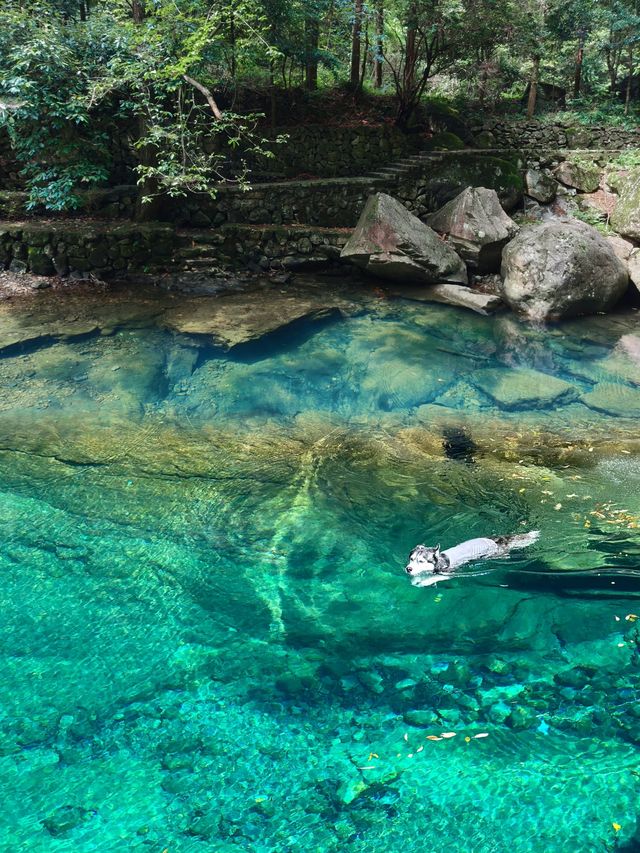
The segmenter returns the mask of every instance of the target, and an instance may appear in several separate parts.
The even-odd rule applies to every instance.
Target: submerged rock
[[[321,295],[309,294],[285,294],[271,290],[258,290],[253,292],[233,294],[220,298],[193,298],[182,301],[178,306],[167,311],[163,321],[165,327],[177,332],[208,337],[215,345],[228,349],[237,345],[257,340],[302,319],[316,320],[352,306],[347,301],[330,293],[324,300]]]
[[[440,239],[436,233],[412,214],[397,200],[383,193],[378,193],[369,197],[354,231],[341,253],[341,258],[349,261],[362,268],[367,272],[386,279],[423,284],[441,282],[467,282],[467,273],[464,263],[456,253]]]
[[[502,299],[497,295],[480,291],[473,288],[454,284],[436,284],[423,287],[395,287],[388,290],[392,296],[423,302],[436,302],[469,309],[479,314],[486,315],[492,314],[504,307]]]
[[[473,384],[501,407],[508,410],[515,409],[547,408],[563,403],[570,402],[578,397],[578,393],[574,386],[567,382],[545,373],[534,370],[522,368],[506,372],[500,369],[488,368],[474,373],[472,378]]]
[[[465,261],[477,268],[481,272],[491,272],[499,270],[503,246],[519,231],[518,225],[504,212],[495,190],[482,187],[469,187],[428,219],[429,224],[436,232],[447,237],[448,242]]]
[[[612,247],[596,229],[580,221],[550,221],[523,228],[520,233],[504,250],[502,263],[503,297],[514,311],[537,323],[608,310],[620,299],[627,289],[629,277],[625,265],[616,255]]]
[[[582,397],[582,402],[589,408],[615,416],[635,418],[640,417],[640,389],[612,382],[601,382],[596,385],[594,389]]]

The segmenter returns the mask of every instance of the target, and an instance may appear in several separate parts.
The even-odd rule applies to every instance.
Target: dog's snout
[[[411,565],[407,565],[406,567],[405,565],[405,571],[406,573],[411,574],[413,570]]]

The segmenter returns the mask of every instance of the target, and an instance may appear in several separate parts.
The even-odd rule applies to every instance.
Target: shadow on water
[[[294,352],[315,336],[332,327],[340,325],[344,320],[342,313],[337,309],[333,309],[313,319],[302,318],[289,323],[286,327],[264,335],[257,340],[236,344],[231,351],[218,347],[207,345],[202,347],[197,367],[210,358],[223,359],[232,362],[250,365],[266,360],[277,355],[283,355]]]

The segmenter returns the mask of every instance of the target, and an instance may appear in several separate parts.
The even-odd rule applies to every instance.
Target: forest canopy
[[[106,181],[115,140],[125,135],[136,151],[142,201],[150,204],[162,193],[209,192],[220,179],[247,180],[246,156],[269,153],[261,127],[287,124],[286,98],[308,100],[331,91],[357,99],[364,95],[389,105],[388,116],[405,132],[420,127],[419,104],[434,94],[466,109],[534,112],[538,93],[551,90],[554,108],[572,108],[583,121],[635,121],[635,103],[639,93],[640,14],[635,0],[375,0],[222,0],[213,5],[199,0],[46,0],[29,2],[5,0],[0,11],[0,117],[28,188],[31,206],[63,211],[78,204],[77,189]],[[333,121],[331,98],[323,99],[321,121]]]

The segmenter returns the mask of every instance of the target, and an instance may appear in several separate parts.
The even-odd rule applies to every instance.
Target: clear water
[[[115,319],[79,337],[37,340],[5,349],[0,360],[0,640],[3,649],[0,707],[0,848],[4,851],[204,851],[581,851],[638,850],[639,728],[640,505],[638,319],[634,313],[582,321],[544,332],[525,328],[509,317],[481,318],[441,306],[370,302],[349,318],[302,324],[226,354],[193,337],[169,334],[147,298],[109,305]],[[534,528],[542,530],[540,545],[509,560],[477,564],[461,579],[427,589],[412,588],[402,571],[407,553],[418,542],[448,546],[475,535],[505,534]],[[24,325],[24,308],[6,309],[3,329]],[[105,297],[84,309],[103,314]]]

